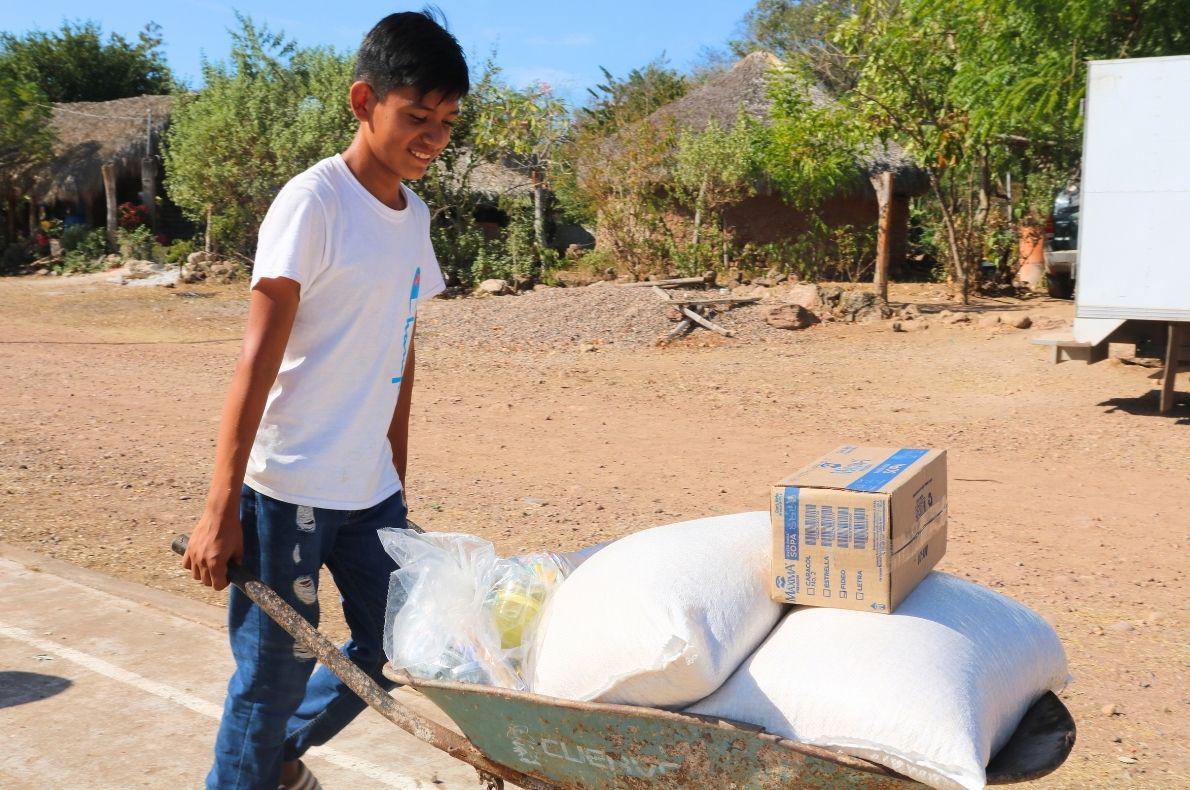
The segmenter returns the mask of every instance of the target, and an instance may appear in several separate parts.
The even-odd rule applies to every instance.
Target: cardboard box
[[[773,487],[771,505],[774,545],[772,598],[780,602],[889,613],[893,611],[935,565],[946,551],[947,495],[946,458],[944,450],[881,448],[846,445],[837,449]]]

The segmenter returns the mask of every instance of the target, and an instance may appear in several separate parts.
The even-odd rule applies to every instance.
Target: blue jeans
[[[230,683],[216,743],[214,765],[206,780],[210,790],[277,790],[282,762],[296,759],[312,746],[323,744],[342,729],[366,707],[365,703],[322,665],[315,670],[314,658],[234,586],[229,597],[229,634],[236,667]],[[397,566],[379,542],[378,529],[406,526],[407,509],[401,492],[372,507],[358,512],[294,506],[243,487],[240,515],[244,538],[243,566],[266,583],[316,627],[320,619],[317,592],[320,568],[325,564],[340,592],[344,615],[352,637],[340,649],[386,690],[394,686],[380,674],[385,660],[382,639],[389,578]]]

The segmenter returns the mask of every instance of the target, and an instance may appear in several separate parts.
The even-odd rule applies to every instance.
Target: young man
[[[350,103],[360,127],[347,151],[316,164],[283,187],[261,226],[244,344],[222,414],[213,475],[205,510],[193,533],[182,565],[216,591],[227,586],[227,562],[237,562],[261,578],[315,625],[318,621],[317,582],[324,563],[338,587],[351,637],[342,650],[382,685],[382,636],[389,575],[396,568],[378,541],[379,528],[406,526],[404,482],[414,361],[413,334],[416,305],[445,288],[430,242],[428,209],[401,181],[420,178],[448,141],[460,100],[469,89],[467,64],[456,40],[427,14],[403,13],[388,16],[368,33],[359,51]],[[327,742],[362,710],[365,704],[305,651],[234,587],[229,598],[230,641],[237,668],[230,682],[208,788],[317,788],[318,784],[299,759],[309,747]]]

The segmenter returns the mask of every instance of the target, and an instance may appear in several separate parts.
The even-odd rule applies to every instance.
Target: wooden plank
[[[751,304],[761,301],[761,297],[737,297],[705,298],[701,299],[697,298],[684,299],[670,297],[670,301],[676,304],[691,306],[735,305]]]
[[[684,318],[665,336],[667,341],[676,339],[688,333],[695,324],[688,318]]]
[[[726,337],[732,337],[732,332],[714,323],[688,307],[680,307],[681,311],[690,320],[710,330],[718,333]]]
[[[653,286],[651,290],[663,300],[666,301],[670,301],[672,298],[670,294],[662,288],[655,286]]]
[[[1162,375],[1162,384],[1160,396],[1159,411],[1162,414],[1168,413],[1174,406],[1174,384],[1179,364],[1179,360],[1184,326],[1177,322],[1171,322],[1168,327],[1168,332],[1165,365]]]
[[[647,281],[631,283],[625,283],[620,286],[630,288],[633,287],[649,287],[670,288],[691,285],[706,285],[708,280],[704,277],[690,277],[688,278],[679,278],[655,281]]]

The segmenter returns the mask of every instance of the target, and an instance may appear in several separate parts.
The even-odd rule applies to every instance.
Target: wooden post
[[[212,250],[211,231],[212,205],[208,203],[206,214],[206,222],[204,230],[204,250],[209,261]]]
[[[894,180],[892,171],[885,171],[872,179],[876,192],[879,207],[878,232],[874,281],[877,298],[883,307],[888,304],[888,272],[892,247],[892,233],[891,226]]]
[[[157,224],[156,199],[156,188],[158,169],[158,164],[156,158],[152,156],[147,156],[142,159],[141,166],[141,182],[144,205],[147,210],[150,228],[156,233],[158,229]]]
[[[106,163],[101,166],[101,172],[105,190],[106,208],[106,228],[109,251],[115,251],[118,245],[116,232],[117,224],[117,198],[115,168],[113,164]]]
[[[1173,409],[1174,391],[1174,384],[1182,353],[1182,345],[1184,333],[1184,325],[1177,322],[1171,322],[1168,327],[1167,344],[1165,364],[1162,376],[1162,385],[1159,404],[1159,413],[1164,414]]]

